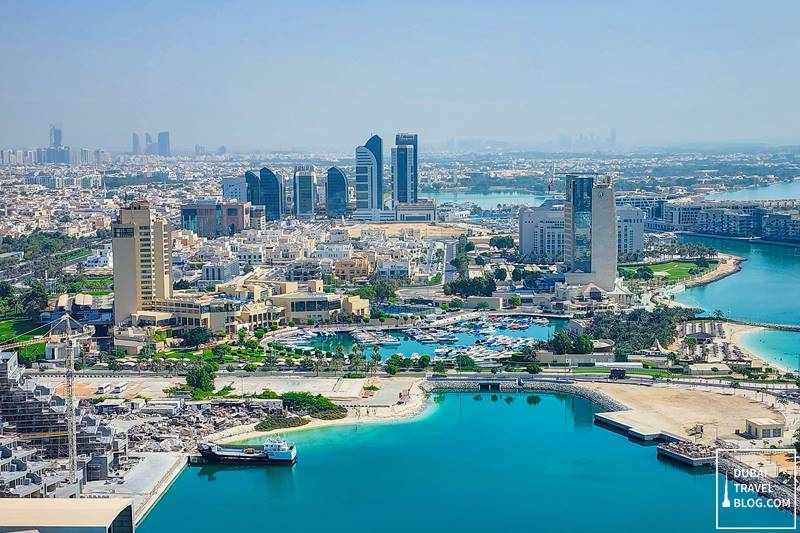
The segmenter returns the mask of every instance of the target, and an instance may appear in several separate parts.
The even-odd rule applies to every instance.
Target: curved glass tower
[[[381,210],[383,206],[383,176],[382,139],[375,134],[363,145],[356,148],[356,197],[358,210]]]
[[[245,171],[245,180],[247,192],[246,197],[248,202],[249,202],[253,205],[262,205],[260,198],[260,179],[258,175],[251,171]]]
[[[347,178],[343,170],[335,166],[327,169],[326,194],[326,215],[330,218],[334,218],[344,216],[347,212],[348,189]]]
[[[260,185],[259,189],[260,195],[260,201],[258,205],[263,205],[265,209],[265,220],[279,220],[283,218],[285,207],[285,202],[284,181],[282,177],[266,167],[260,169]]]

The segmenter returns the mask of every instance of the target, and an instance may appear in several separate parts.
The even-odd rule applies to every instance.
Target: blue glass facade
[[[293,182],[293,206],[295,218],[313,218],[315,213],[316,203],[316,186],[314,174],[312,170],[304,171],[296,171]]]
[[[397,133],[395,143],[398,147],[403,146],[413,146],[412,163],[411,161],[412,172],[410,181],[412,185],[410,189],[407,202],[412,203],[416,203],[418,200],[418,189],[419,185],[418,176],[418,135],[409,133]]]
[[[571,211],[571,220],[566,221],[570,226],[567,230],[565,237],[571,237],[571,243],[567,243],[566,248],[570,255],[567,259],[573,272],[592,272],[592,191],[594,183],[594,175],[567,175],[566,208]]]
[[[382,140],[379,136],[373,135],[367,142],[365,146],[374,156],[376,163],[376,171],[373,180],[373,197],[376,198],[377,205],[372,208],[377,209],[383,209],[383,156]]]
[[[393,197],[395,202],[406,203],[416,203],[416,195],[414,194],[413,173],[413,147],[409,145],[398,146],[392,150],[393,190]]]
[[[283,178],[264,166],[260,171],[260,205],[264,205],[265,209],[265,216],[266,220],[278,220],[282,219],[285,211],[285,198],[284,183]]]
[[[247,190],[247,201],[254,205],[263,205],[260,199],[261,198],[260,185],[260,179],[258,175],[248,170],[245,174],[245,179]]]
[[[348,189],[347,177],[343,171],[337,167],[330,167],[327,172],[326,193],[326,215],[330,218],[340,217],[346,215],[347,211]]]

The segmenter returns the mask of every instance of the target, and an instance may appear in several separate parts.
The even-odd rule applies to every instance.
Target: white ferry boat
[[[297,452],[295,444],[280,438],[269,438],[264,443],[239,445],[235,444],[224,444],[202,443],[198,445],[198,450],[205,459],[212,463],[245,463],[292,464],[296,462]]]

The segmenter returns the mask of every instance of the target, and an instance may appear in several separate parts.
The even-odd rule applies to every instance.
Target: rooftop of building
[[[31,499],[17,498],[15,499],[0,499],[0,528],[14,527],[22,529],[29,528],[51,528],[55,527],[88,528],[98,527],[107,528],[124,509],[132,505],[132,500],[121,498],[94,499],[54,498],[37,498]]]

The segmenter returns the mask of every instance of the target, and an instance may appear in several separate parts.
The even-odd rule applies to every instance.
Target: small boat
[[[278,464],[292,464],[296,462],[297,452],[295,445],[281,438],[270,438],[260,444],[243,444],[245,445],[202,443],[198,444],[198,451],[209,463],[255,463]]]

